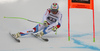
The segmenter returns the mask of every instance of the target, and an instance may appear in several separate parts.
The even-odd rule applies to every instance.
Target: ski
[[[50,41],[46,38],[40,37],[38,37],[34,34],[32,33],[31,35],[35,36],[34,37],[44,41],[46,42]]]
[[[13,38],[18,42],[20,42],[20,40],[16,38],[10,33],[9,33],[12,37]]]

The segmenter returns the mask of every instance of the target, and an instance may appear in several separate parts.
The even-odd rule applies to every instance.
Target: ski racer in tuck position
[[[41,23],[43,23],[43,25],[41,24],[36,25],[34,28],[23,31],[17,32],[19,33],[13,34],[16,38],[17,38],[21,36],[27,35],[31,33],[37,33],[36,35],[37,37],[41,37],[46,34],[47,34],[52,31],[54,31],[54,32],[59,28],[60,28],[62,21],[62,15],[60,11],[59,10],[59,5],[56,3],[52,3],[51,7],[48,9],[46,11],[43,17],[43,19]],[[36,32],[40,31],[41,29],[42,31],[38,33]],[[55,23],[58,22],[58,24]]]

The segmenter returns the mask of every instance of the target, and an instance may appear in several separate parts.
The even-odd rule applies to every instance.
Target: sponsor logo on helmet
[[[52,7],[54,8],[52,9],[57,9],[57,5]]]

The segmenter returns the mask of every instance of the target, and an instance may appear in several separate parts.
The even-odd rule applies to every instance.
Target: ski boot
[[[11,34],[16,38],[17,38],[21,36],[19,32],[15,34]]]
[[[37,33],[36,36],[41,38],[44,34],[43,32],[39,32],[41,33]]]

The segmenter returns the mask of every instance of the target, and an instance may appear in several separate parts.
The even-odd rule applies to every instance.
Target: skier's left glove
[[[56,26],[53,26],[52,31],[56,32],[57,28]]]

